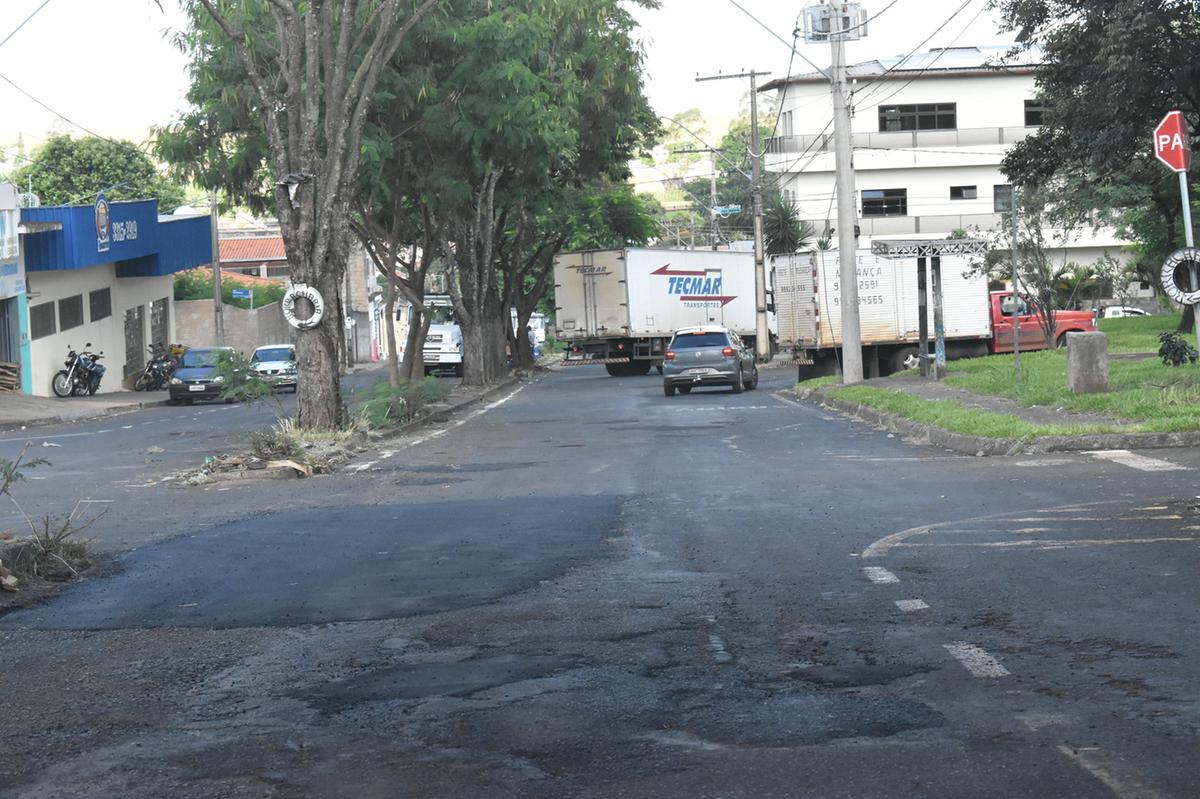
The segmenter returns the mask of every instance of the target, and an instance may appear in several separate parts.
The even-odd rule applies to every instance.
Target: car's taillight
[[[733,348],[727,346],[722,350],[722,354],[726,357],[731,357],[735,354]]]
[[[617,346],[617,348],[619,351],[624,349],[624,344],[622,343],[618,343]]]
[[[673,351],[668,350],[665,354],[665,359],[669,361],[674,360],[676,353]]]

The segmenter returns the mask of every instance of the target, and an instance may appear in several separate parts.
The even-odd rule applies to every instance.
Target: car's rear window
[[[678,334],[671,343],[672,350],[709,347],[724,347],[729,345],[726,334],[719,332],[705,332],[703,333]]]

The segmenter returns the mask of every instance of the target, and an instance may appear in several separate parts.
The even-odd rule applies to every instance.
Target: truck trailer
[[[626,248],[562,253],[555,258],[555,337],[567,345],[567,363],[603,363],[613,376],[645,374],[653,367],[661,367],[666,346],[677,328],[717,324],[732,330],[751,346],[756,336],[754,264],[752,253],[725,251]]]
[[[776,257],[773,261],[774,292],[780,348],[791,350],[799,365],[800,379],[838,373],[842,343],[839,252],[819,250]],[[918,261],[914,258],[886,258],[861,249],[856,253],[861,335],[865,375],[870,377],[889,374],[917,365],[920,352],[918,282]],[[974,357],[1000,352],[1012,352],[1014,305],[1012,292],[989,292],[987,277],[972,269],[964,256],[942,256],[941,261],[943,313],[947,359]],[[1024,300],[1016,302],[1015,317],[1022,351],[1045,348],[1045,339],[1037,317]],[[1095,331],[1094,314],[1083,311],[1056,311],[1058,344],[1062,345],[1066,333]],[[927,307],[928,331],[934,330],[932,300]],[[933,286],[931,276],[927,273],[926,286]]]

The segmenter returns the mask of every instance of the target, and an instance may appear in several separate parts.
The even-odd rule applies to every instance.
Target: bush
[[[425,378],[421,380],[402,383],[399,387],[394,387],[386,380],[378,382],[363,392],[363,399],[359,411],[363,423],[369,429],[379,430],[397,426],[420,416],[429,403],[446,396],[450,389],[445,383],[433,378]]]
[[[217,357],[216,374],[223,378],[221,395],[222,399],[251,404],[258,401],[273,398],[273,384],[252,368],[248,359],[239,352],[230,350],[220,350]]]
[[[1159,334],[1160,345],[1158,354],[1164,364],[1178,367],[1188,363],[1195,363],[1200,355],[1177,331],[1167,331]]]
[[[282,423],[280,425],[250,432],[247,437],[247,442],[250,454],[256,458],[266,461],[277,460],[297,460],[303,455],[303,447],[298,437],[290,425]]]
[[[198,269],[177,273],[174,278],[174,299],[181,300],[211,299],[213,295],[213,284],[211,271]],[[253,308],[259,308],[281,301],[287,289],[283,284],[260,285],[255,283],[252,287],[253,293]],[[247,287],[236,278],[222,272],[222,303],[246,309],[251,307],[251,299],[233,298],[232,293],[235,288]]]

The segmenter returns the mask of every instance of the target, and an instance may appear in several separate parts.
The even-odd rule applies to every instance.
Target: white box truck
[[[654,366],[661,367],[665,347],[676,329],[709,323],[728,327],[751,344],[756,337],[754,264],[752,253],[724,251],[626,248],[562,253],[555,258],[555,337],[567,345],[567,363],[603,363],[613,376],[645,374]]]
[[[780,349],[790,349],[800,365],[800,379],[837,372],[842,342],[839,259],[837,250],[818,250],[773,258],[774,297]],[[861,335],[866,376],[880,376],[903,370],[917,361],[919,339],[918,270],[916,258],[892,259],[872,254],[868,249],[856,253]],[[942,256],[940,265],[943,284],[943,314],[948,358],[981,356],[988,353],[993,333],[987,277],[970,272],[968,260],[961,256]],[[931,294],[927,310],[929,332],[934,330]]]

